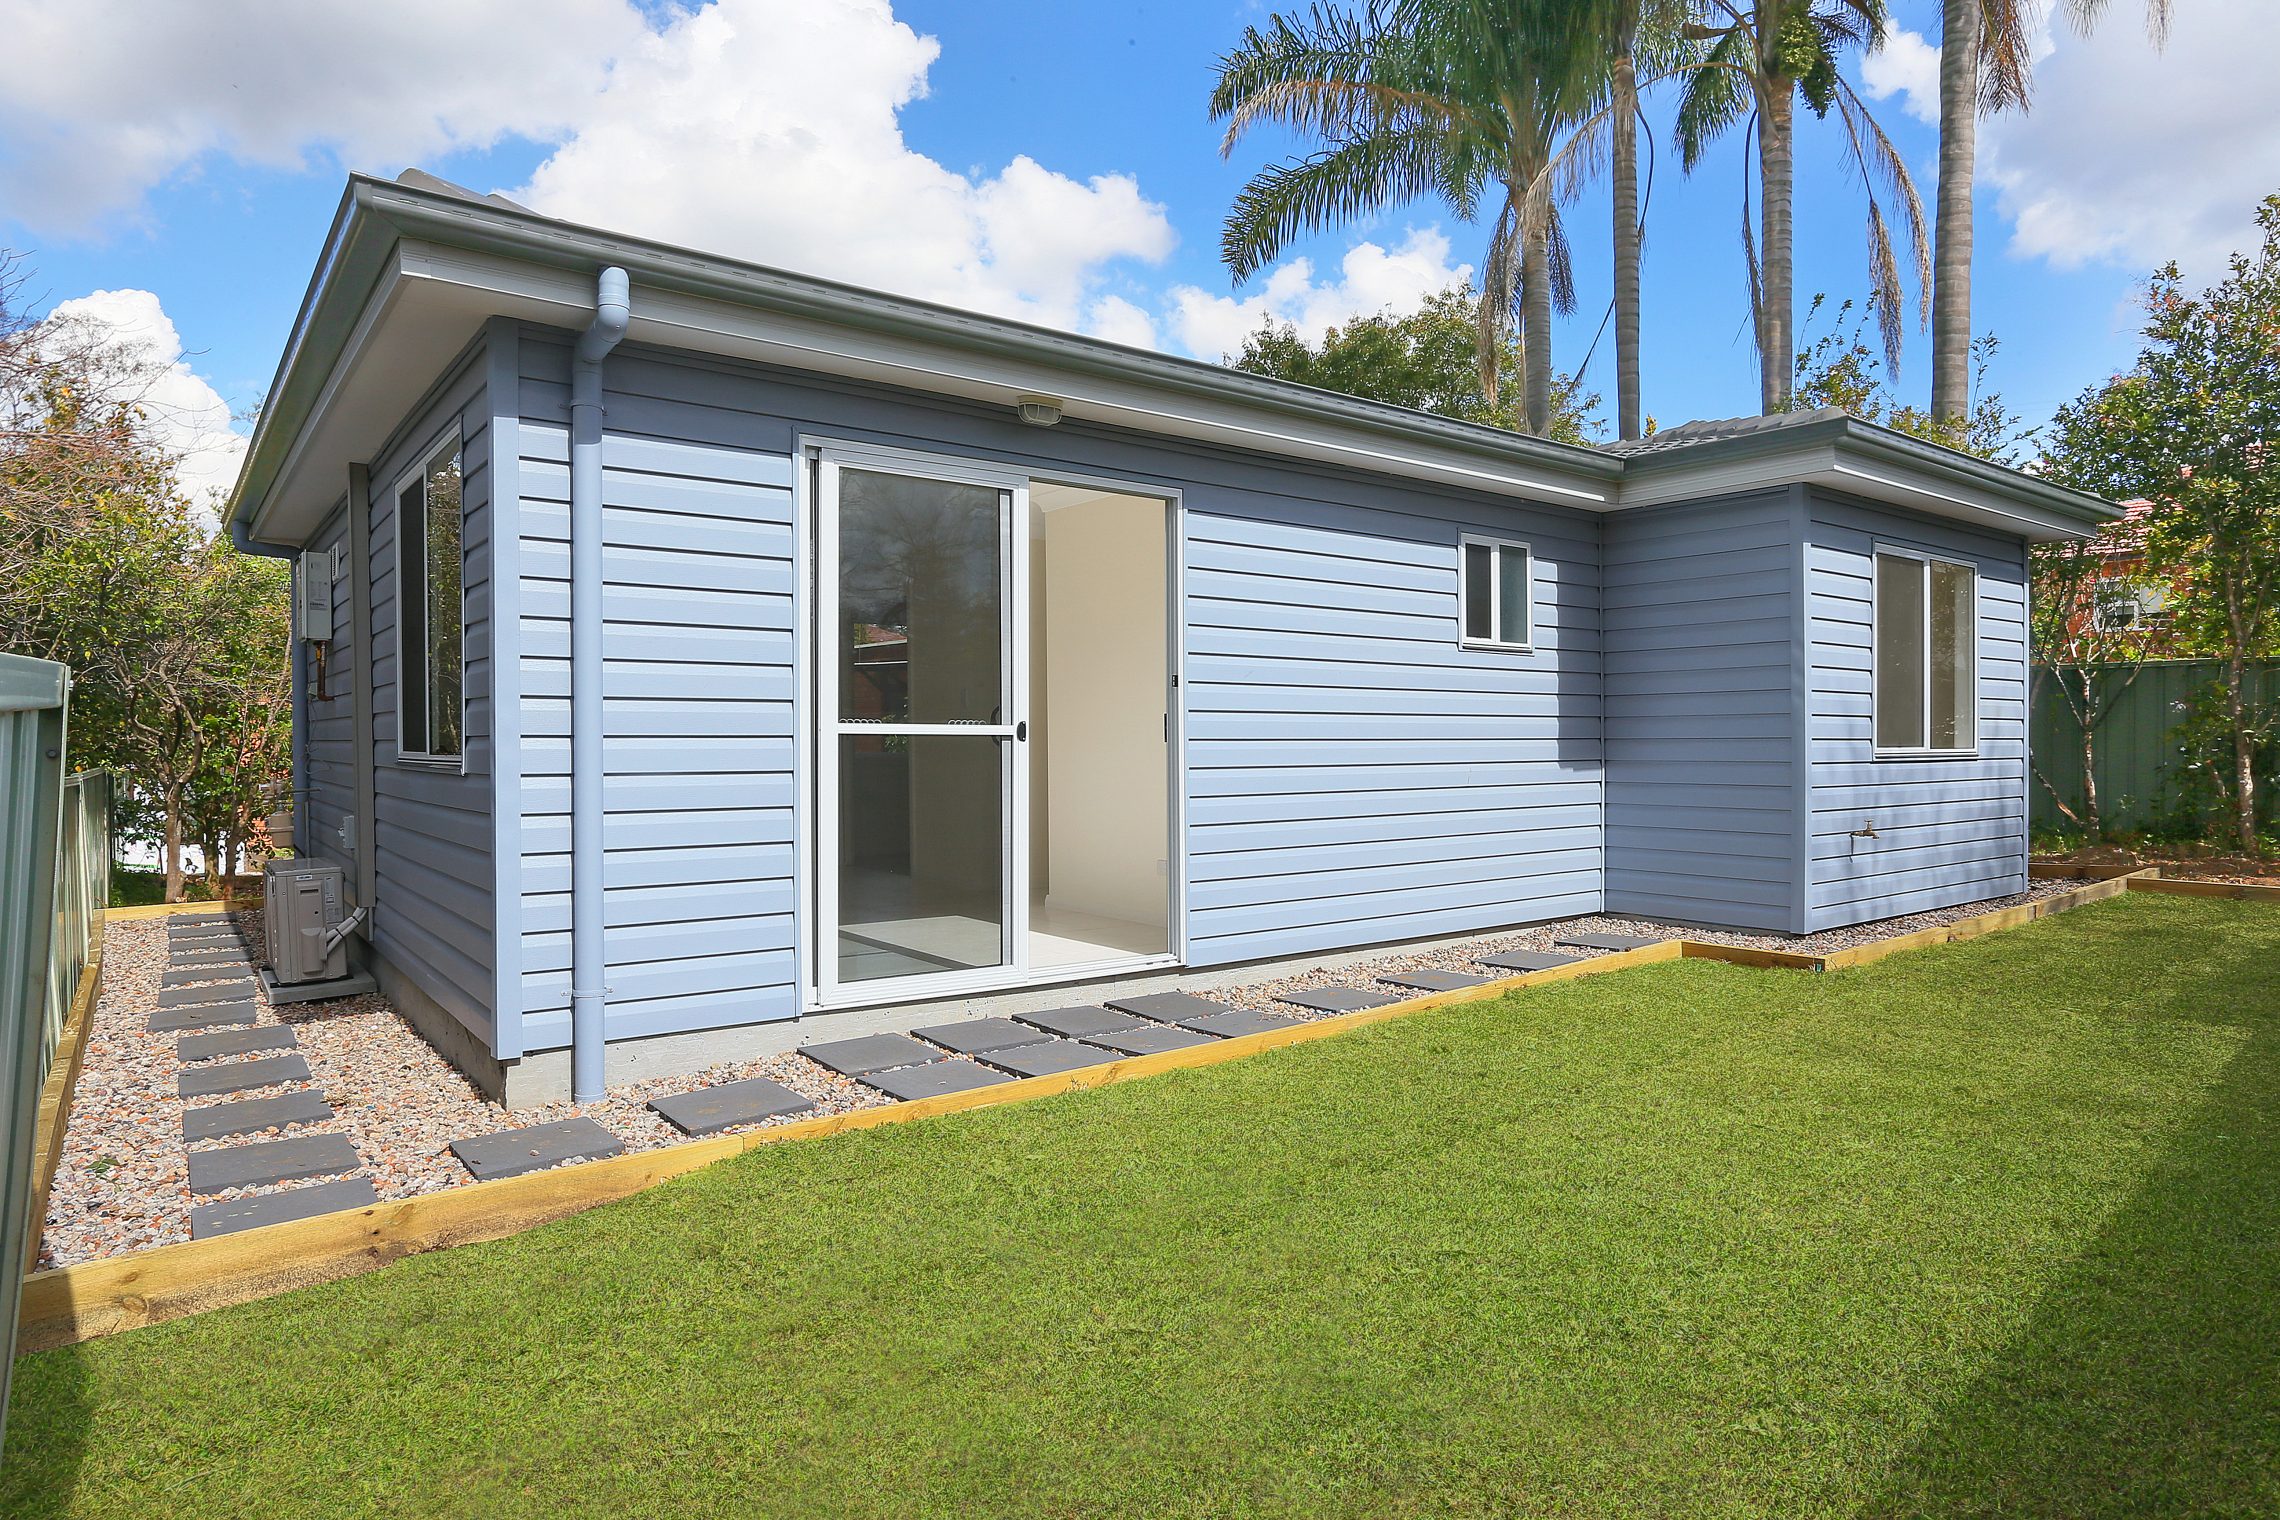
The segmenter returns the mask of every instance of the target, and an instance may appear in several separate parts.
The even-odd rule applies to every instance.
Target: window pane
[[[1493,551],[1488,545],[1467,543],[1463,547],[1463,638],[1477,640],[1493,639],[1492,606]]]
[[[998,489],[844,468],[839,471],[839,648],[842,720],[941,723],[1003,720],[1003,495]]]
[[[1004,809],[1012,748],[990,735],[877,733],[844,733],[840,739],[838,975],[844,982],[1000,965],[1006,962],[1005,912],[1007,856]]]
[[[1936,749],[1969,749],[1975,745],[1974,573],[1970,567],[1938,563],[1931,566],[1930,702],[1931,746]]]
[[[426,517],[421,483],[415,480],[400,493],[396,513],[399,635],[396,679],[399,753],[426,754],[428,746],[427,703],[427,610],[425,542]]]
[[[426,474],[426,577],[427,585],[429,754],[456,756],[462,752],[462,645],[463,639],[461,461],[456,446],[433,459]]]
[[[1875,657],[1873,702],[1876,746],[1895,749],[1922,748],[1925,742],[1924,711],[1924,562],[1905,557],[1880,555],[1875,559]]]
[[[1529,641],[1529,577],[1530,557],[1525,550],[1505,545],[1497,551],[1500,595],[1498,639],[1505,643],[1524,644]]]

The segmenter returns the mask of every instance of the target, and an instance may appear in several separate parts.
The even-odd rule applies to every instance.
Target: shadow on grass
[[[2142,1187],[2088,1246],[1990,1371],[1939,1415],[1934,1427],[1902,1456],[1862,1513],[1867,1516],[2181,1517],[2280,1514],[2280,999],[2269,951],[2260,959],[2242,953],[2165,966],[2142,987],[2145,1016],[2252,1028],[2203,1107],[2177,1125]]]
[[[13,1368],[4,1449],[0,1454],[0,1515],[31,1515],[62,1511],[75,1488],[87,1454],[87,1437],[97,1404],[89,1385],[89,1369],[81,1356],[46,1354],[18,1358]],[[35,1501],[17,1508],[28,1491]],[[33,1474],[29,1489],[18,1489]]]

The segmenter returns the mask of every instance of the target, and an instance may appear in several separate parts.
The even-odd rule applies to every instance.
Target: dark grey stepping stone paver
[[[1555,933],[1554,944],[1610,951],[1621,951],[1642,948],[1663,942],[1666,936],[1638,935],[1593,931]]]
[[[1038,1043],[1040,1031],[1009,1018],[991,1017],[913,1029],[911,1035],[961,1054],[978,1054],[994,1050]]]
[[[1105,1052],[1096,1047],[1069,1040],[1051,1040],[1026,1045],[992,1050],[979,1057],[984,1062],[1019,1077],[1042,1077],[1102,1064],[1108,1059]]]
[[[1107,1000],[1107,1007],[1169,1023],[1181,1023],[1188,1019],[1227,1012],[1232,1005],[1184,992],[1168,992]]]
[[[1396,995],[1366,989],[1338,986],[1326,986],[1285,993],[1278,996],[1277,1001],[1328,1013],[1355,1012],[1400,1001]]]
[[[211,966],[178,966],[161,973],[161,988],[171,988],[230,980],[245,981],[250,968],[243,959],[218,963]]]
[[[223,1025],[253,1024],[259,1015],[256,1006],[249,998],[235,1003],[205,1003],[157,1010],[149,1018],[147,1027],[150,1032],[163,1033],[210,1028]]]
[[[201,970],[218,965],[225,966],[234,963],[248,966],[251,962],[250,952],[244,947],[222,947],[211,951],[203,950],[194,952],[178,951],[171,955],[164,970],[169,973]]]
[[[576,1160],[596,1159],[623,1153],[624,1144],[617,1136],[591,1118],[580,1117],[453,1141],[449,1147],[478,1181],[517,1175]]]
[[[1096,1045],[1123,1055],[1144,1055],[1214,1043],[1215,1037],[1175,1026],[1144,1024],[1128,1030],[1116,1031],[1086,1037],[1084,1043]]]
[[[1185,1030],[1220,1039],[1232,1038],[1294,1027],[1298,1021],[1248,1009],[1234,1009],[1227,1013],[1184,1021],[1179,1027]]]
[[[295,1032],[288,1026],[276,1025],[186,1035],[178,1042],[177,1055],[180,1062],[187,1064],[218,1057],[252,1053],[257,1051],[293,1049],[298,1044]]]
[[[970,1059],[960,1057],[928,1064],[874,1072],[861,1077],[865,1083],[895,1098],[906,1101],[939,1096],[1012,1081],[1005,1073],[988,1068]]]
[[[243,978],[234,981],[190,987],[162,988],[158,994],[158,1002],[162,1008],[180,1007],[195,1003],[216,1002],[251,997],[256,989],[253,981]]]
[[[212,1139],[299,1124],[326,1122],[333,1116],[333,1109],[321,1093],[307,1091],[271,1097],[242,1100],[186,1110],[183,1116],[183,1135],[186,1142]]]
[[[287,1082],[311,1080],[312,1074],[304,1056],[296,1053],[245,1062],[202,1067],[184,1071],[178,1076],[178,1093],[184,1098],[216,1095]]]
[[[176,948],[217,944],[236,945],[245,943],[242,932],[233,925],[217,924],[189,930],[171,931],[168,937],[170,947]]]
[[[878,1034],[801,1046],[797,1052],[835,1072],[852,1077],[863,1077],[875,1072],[938,1061],[944,1057],[941,1050],[901,1034]]]
[[[189,1188],[196,1195],[357,1170],[362,1163],[348,1137],[337,1134],[321,1134],[189,1153],[188,1160]]]
[[[1519,950],[1491,956],[1480,957],[1476,964],[1517,972],[1530,972],[1549,969],[1579,962],[1584,957],[1543,951]]]
[[[1144,1022],[1136,1017],[1097,1006],[1072,1006],[1014,1015],[1018,1022],[1054,1035],[1082,1039],[1096,1035],[1146,1027]]]
[[[189,1218],[193,1240],[335,1212],[369,1207],[378,1202],[375,1185],[367,1179],[345,1179],[238,1200],[192,1207]]]
[[[1494,978],[1474,974],[1431,968],[1381,975],[1378,980],[1389,985],[1431,992],[1456,990],[1491,983]]]
[[[816,1102],[783,1085],[764,1078],[753,1078],[704,1088],[651,1100],[648,1106],[688,1135],[707,1134],[739,1124],[753,1123],[811,1109]]]

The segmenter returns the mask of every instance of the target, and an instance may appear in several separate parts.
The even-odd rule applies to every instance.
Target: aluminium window
[[[460,443],[455,436],[444,441],[397,489],[395,521],[397,541],[397,687],[398,757],[458,763],[463,756],[463,523]]]
[[[1976,751],[1976,569],[1972,565],[1879,546],[1874,556],[1872,721],[1876,754],[1899,756],[1966,754]]]
[[[1464,646],[1525,651],[1532,649],[1531,552],[1526,542],[1463,535],[1460,544],[1460,641]]]

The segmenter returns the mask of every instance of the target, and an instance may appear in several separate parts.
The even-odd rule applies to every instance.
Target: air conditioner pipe
[[[630,317],[628,275],[613,265],[599,272],[594,317],[576,344],[571,365],[570,448],[572,794],[571,967],[572,1099],[579,1105],[599,1101],[605,1093],[605,978],[603,868],[603,591],[602,516],[603,362],[626,333]]]

